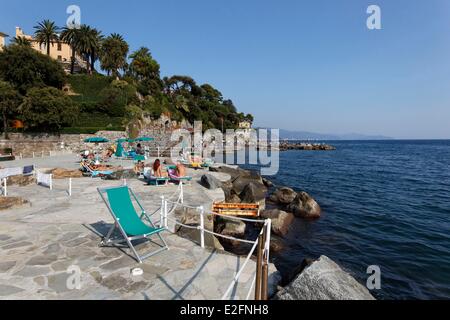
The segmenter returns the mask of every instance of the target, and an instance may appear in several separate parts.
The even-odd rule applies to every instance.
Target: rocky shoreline
[[[321,151],[333,151],[337,148],[331,145],[318,143],[308,143],[296,142],[282,141],[279,146],[279,150],[281,151],[296,150],[300,150]]]
[[[225,202],[232,203],[258,203],[261,209],[259,218],[272,219],[272,234],[270,248],[275,254],[285,250],[285,243],[284,239],[288,233],[290,225],[297,219],[319,219],[322,211],[320,205],[307,193],[303,191],[298,192],[286,186],[276,186],[269,180],[262,177],[256,172],[229,165],[218,165],[210,168],[210,170],[201,177],[200,184],[207,189],[213,190],[221,188],[225,196]],[[286,274],[280,275],[280,286],[273,293],[272,298],[281,300],[290,299],[298,300],[309,299],[358,299],[367,300],[374,299],[368,290],[331,260],[324,256],[315,261],[308,259],[299,262],[299,267]],[[247,223],[219,217],[215,217],[206,222],[206,227],[220,234],[246,239],[254,239],[258,232],[258,228],[252,223]],[[240,255],[248,254],[249,245],[238,242],[212,236],[207,239],[207,243],[217,249],[228,251]],[[188,224],[197,222],[192,220],[198,216],[194,213],[177,213]],[[180,232],[190,232],[180,227]],[[331,268],[332,272],[326,272]]]

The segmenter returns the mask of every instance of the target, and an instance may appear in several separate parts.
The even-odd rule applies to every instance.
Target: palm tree
[[[30,47],[31,47],[31,41],[25,38],[26,37],[18,36],[20,37],[16,37],[12,40],[12,44],[15,45]]]
[[[76,28],[71,28],[65,27],[62,32],[60,36],[61,40],[67,44],[70,45],[72,51],[71,54],[71,69],[70,73],[72,74],[74,73],[74,69],[76,57],[76,53],[78,48],[79,39],[80,35],[79,34],[79,30]]]
[[[109,76],[112,72],[112,75],[119,79],[119,69],[125,70],[127,66],[127,55],[129,50],[129,46],[122,36],[116,33],[113,33],[103,41],[101,48],[100,60],[101,62],[101,68],[107,72]]]
[[[39,45],[45,44],[47,49],[47,54],[49,57],[50,53],[50,45],[54,46],[54,43],[59,41],[57,31],[58,33],[58,28],[55,24],[55,22],[48,20],[44,20],[34,27],[35,31],[35,37],[36,39],[39,43]]]
[[[102,40],[101,32],[87,25],[82,24],[78,31],[77,50],[84,59],[86,63],[87,71],[89,74],[94,70],[94,66],[95,62],[98,58],[98,55],[100,48]]]

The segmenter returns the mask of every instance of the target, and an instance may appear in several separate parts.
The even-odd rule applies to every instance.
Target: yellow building
[[[6,38],[9,36],[7,34],[0,32],[0,51],[2,51],[4,46],[5,46],[6,42]]]
[[[67,44],[63,42],[57,42],[50,46],[50,57],[61,62],[66,72],[69,72],[70,70],[71,59],[72,51],[71,47]],[[16,27],[16,38],[22,37],[30,41],[33,49],[38,51],[43,54],[47,55],[47,46],[44,44],[39,44],[39,42],[35,40],[32,36],[24,34],[23,30],[19,27]],[[77,55],[75,66],[75,72],[79,72],[81,69],[81,65],[84,65],[80,58]]]
[[[61,42],[57,42],[50,46],[50,57],[56,60],[63,62],[71,62],[71,47],[65,43]],[[16,27],[16,38],[22,37],[31,41],[32,47],[36,50],[44,54],[47,54],[47,49],[45,44],[40,45],[33,37],[28,35],[24,34],[22,29],[20,27]]]

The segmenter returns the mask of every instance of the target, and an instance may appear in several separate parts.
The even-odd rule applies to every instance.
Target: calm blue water
[[[329,142],[337,147],[336,151],[329,152],[311,151],[291,151],[280,153],[280,170],[277,176],[271,178],[276,184],[290,186],[297,190],[304,190],[312,195],[324,209],[322,219],[315,221],[296,220],[287,237],[288,249],[274,258],[277,267],[283,271],[296,266],[306,257],[316,258],[322,254],[327,255],[365,284],[367,277],[366,270],[369,265],[378,265],[381,269],[381,290],[371,291],[379,299],[450,299],[450,141],[351,141],[345,142]]]

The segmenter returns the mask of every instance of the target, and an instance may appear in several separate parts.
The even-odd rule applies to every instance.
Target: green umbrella
[[[126,138],[119,138],[121,139],[117,139],[116,142],[121,143],[126,142],[129,140]]]
[[[88,138],[84,140],[84,142],[89,143],[105,143],[110,141],[106,138],[102,137],[90,137],[92,138]]]
[[[118,142],[117,146],[116,153],[115,152],[116,157],[122,157],[123,155],[124,150],[122,145],[121,142]]]
[[[154,138],[148,137],[138,137],[140,138],[135,139],[136,141],[143,142],[154,141]]]
[[[154,141],[154,138],[146,137],[140,137],[134,140],[138,142],[143,142]]]

